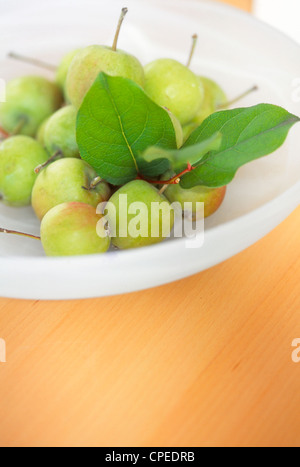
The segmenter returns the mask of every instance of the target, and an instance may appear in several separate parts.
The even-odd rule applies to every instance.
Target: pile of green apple
[[[124,249],[150,245],[163,240],[167,233],[158,238],[151,238],[151,217],[149,221],[149,236],[136,238],[126,237],[109,238],[105,233],[99,235],[99,220],[102,216],[96,213],[97,204],[110,200],[116,207],[118,215],[126,214],[129,222],[132,216],[128,212],[118,214],[120,193],[127,194],[129,201],[142,201],[149,206],[154,202],[191,201],[195,207],[197,202],[205,202],[205,216],[210,216],[221,206],[227,186],[213,188],[200,185],[187,190],[176,184],[166,184],[161,191],[158,186],[145,180],[138,179],[117,187],[103,180],[89,164],[81,159],[76,136],[76,122],[78,111],[87,93],[100,73],[128,78],[138,84],[155,103],[168,110],[174,126],[178,149],[189,136],[208,116],[221,108],[226,108],[227,97],[219,85],[208,78],[195,75],[190,68],[191,55],[187,66],[170,59],[159,59],[143,67],[137,58],[116,48],[121,25],[127,10],[123,8],[113,46],[109,47],[96,45],[73,51],[64,57],[56,72],[56,76],[53,82],[41,77],[29,76],[13,79],[7,86],[7,101],[0,105],[0,117],[2,141],[0,145],[0,195],[3,202],[11,206],[26,206],[31,204],[36,215],[41,221],[41,240],[47,256],[58,256],[103,253],[109,249],[111,241],[116,248]]]

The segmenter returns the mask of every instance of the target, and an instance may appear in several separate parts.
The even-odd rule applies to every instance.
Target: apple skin
[[[188,124],[184,126],[183,130],[184,142],[186,141],[193,131],[201,125],[205,119],[218,110],[223,105],[225,106],[227,101],[227,97],[225,93],[221,87],[214,81],[209,78],[205,77],[198,77],[199,82],[201,83],[204,89],[204,98],[200,110],[194,119]]]
[[[182,126],[181,125],[179,121],[171,111],[170,113],[169,109],[166,109],[171,119],[175,131],[176,139],[176,144],[178,149],[180,149],[182,147],[184,139]]]
[[[36,140],[43,146],[45,146],[45,129],[48,122],[50,118],[49,116],[48,118],[43,121],[39,127],[36,134]]]
[[[171,210],[170,223],[166,221],[162,224],[163,218],[161,212],[157,219],[151,218],[151,203],[160,203],[165,202],[169,207],[169,203],[165,196],[161,195],[157,189],[153,185],[141,180],[135,180],[123,186],[110,198],[109,202],[115,206],[116,210],[116,224],[113,217],[108,210],[106,217],[111,231],[116,233],[116,237],[112,237],[112,241],[113,245],[120,249],[124,249],[137,248],[154,244],[159,243],[164,240],[172,230],[174,223],[174,212]],[[119,201],[119,196],[127,194],[127,208],[134,202],[144,202],[148,209],[148,236],[146,237],[139,236],[135,238],[129,235],[127,229],[123,233],[126,237],[121,237],[119,230],[120,224],[119,220],[126,214],[124,212],[120,212]],[[160,233],[160,237],[151,237],[151,226],[159,217]],[[127,209],[128,226],[132,219],[137,215],[134,214],[129,214]]]
[[[96,79],[99,73],[104,72],[109,75],[114,76],[121,76],[132,80],[142,87],[144,86],[144,70],[137,58],[121,50],[114,51],[109,47],[94,45],[80,50],[73,59],[69,68],[66,84],[66,92],[71,102],[78,110],[84,98]]]
[[[20,134],[35,137],[39,127],[43,121],[61,107],[63,101],[63,97],[60,89],[56,84],[51,82],[44,78],[35,76],[25,76],[11,81],[7,84],[6,91],[6,102],[0,104],[0,121],[3,128],[9,133],[13,133],[24,119],[24,124],[18,132]]]
[[[184,189],[179,185],[171,185],[166,189],[164,193],[166,197],[171,203],[175,202],[179,202],[184,211],[184,203],[187,202],[195,203],[192,210],[192,217],[194,220],[197,216],[196,203],[199,202],[204,202],[204,214],[205,218],[210,216],[216,212],[219,208],[223,202],[225,197],[227,188],[226,186],[219,188],[211,188],[203,186],[197,186],[190,189]]]
[[[108,184],[104,181],[90,191],[85,190],[81,187],[89,187],[90,183],[98,174],[84,161],[80,159],[70,158],[63,158],[51,164],[40,172],[33,187],[32,196],[32,206],[38,218],[41,220],[50,209],[60,204],[68,202],[81,202],[95,207],[100,203],[108,200],[111,194],[111,190]]]
[[[99,225],[98,223],[102,216],[96,214],[96,209],[88,204],[76,202],[61,204],[51,209],[44,217],[41,224],[41,239],[43,247],[47,256],[70,256],[100,254],[104,253],[110,248],[110,237],[105,235],[104,227]],[[97,227],[103,231],[100,237],[97,233]]]
[[[10,137],[0,144],[0,193],[3,198],[4,203],[13,206],[25,206],[30,205],[32,190],[37,176],[34,171],[36,166],[47,161],[48,155],[44,148],[35,140],[27,136],[19,136]]]
[[[58,151],[61,151],[63,157],[70,157],[79,158],[80,156],[76,138],[76,128],[77,110],[72,106],[66,106],[54,113],[47,121],[44,131],[44,143],[46,148],[50,155],[52,155]]]
[[[186,125],[196,116],[200,109],[203,99],[204,93],[202,85],[197,76],[189,69],[175,60],[169,59],[159,59],[152,62],[145,67],[145,91],[152,100],[161,106],[169,109],[178,119],[181,125]]]
[[[202,84],[204,88],[204,99],[200,114],[197,116],[200,120],[202,112],[202,121],[207,118],[210,114],[214,112],[219,108],[226,104],[228,100],[226,95],[224,91],[217,82],[209,78],[200,75],[199,79]]]
[[[67,95],[66,88],[66,82],[69,69],[72,62],[74,58],[81,49],[76,49],[66,54],[62,59],[57,69],[56,74],[55,81],[60,87],[63,92],[66,102],[69,102],[69,99]]]

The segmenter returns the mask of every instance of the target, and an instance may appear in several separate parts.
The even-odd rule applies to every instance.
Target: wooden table
[[[253,247],[219,266],[188,279],[155,289],[119,297],[70,302],[51,302],[0,300],[0,336],[7,341],[7,363],[0,363],[0,446],[165,446],[300,446],[300,365],[292,362],[292,341],[300,336],[300,296],[299,292],[300,270],[300,207],[283,224]]]

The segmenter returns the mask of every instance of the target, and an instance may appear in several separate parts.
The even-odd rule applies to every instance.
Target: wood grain
[[[7,363],[0,363],[0,446],[229,446],[300,446],[300,365],[292,362],[292,341],[300,335],[299,311],[300,307],[299,281],[300,277],[300,207],[283,224],[253,247],[219,266],[185,280],[158,288],[125,296],[83,301],[52,302],[0,300],[0,337],[5,339],[7,346]]]
[[[83,301],[49,303],[0,299],[1,334],[7,343],[7,363],[0,366],[0,445],[49,446],[137,446],[298,445],[300,441],[299,406],[300,402],[300,366],[291,361],[292,340],[300,336],[299,311],[300,307],[299,286],[300,256],[299,232],[300,228],[300,207],[289,219],[259,243],[232,259],[206,272],[170,285],[126,296]]]

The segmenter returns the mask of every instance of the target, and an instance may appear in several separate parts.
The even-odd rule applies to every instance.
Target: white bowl
[[[95,297],[135,291],[167,283],[202,271],[227,259],[253,244],[282,222],[300,203],[300,128],[296,126],[292,130],[285,145],[273,155],[254,162],[242,168],[229,188],[225,202],[219,211],[205,222],[205,246],[196,250],[187,248],[185,239],[169,240],[156,246],[130,251],[111,252],[102,256],[63,258],[46,258],[38,242],[22,238],[0,235],[0,295],[17,298],[44,299],[69,299]],[[294,87],[300,77],[300,47],[282,34],[242,12],[221,4],[186,0],[128,0],[129,13],[120,38],[120,47],[129,50],[145,63],[159,57],[172,57],[186,62],[192,33],[199,33],[199,46],[192,65],[195,72],[216,78],[232,97],[255,84],[261,89],[240,103],[244,106],[267,102],[283,106],[291,112],[300,114]],[[46,73],[30,66],[5,59],[6,53],[12,50],[56,63],[64,53],[71,49],[93,43],[110,43],[123,1],[106,2],[97,0],[63,0],[49,2],[31,1],[21,2],[12,0],[2,5],[0,24],[0,52],[1,78],[8,79],[23,74]],[[0,226],[35,233],[39,233],[39,224],[30,208],[14,209],[0,205]]]

